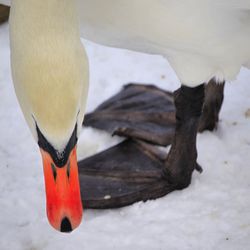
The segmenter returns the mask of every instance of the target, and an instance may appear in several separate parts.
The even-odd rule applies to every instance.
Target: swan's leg
[[[224,88],[225,82],[219,83],[215,83],[217,82],[213,79],[206,85],[205,92],[205,98],[202,115],[201,116],[199,126],[199,132],[203,132],[205,130],[210,130],[210,131],[214,130],[217,126],[217,125],[219,118],[219,112],[220,112],[224,97]]]
[[[165,162],[165,171],[167,180],[174,184],[176,189],[182,189],[186,187],[190,184],[193,170],[197,167],[197,159],[196,138],[199,121],[201,115],[204,99],[204,84],[194,88],[183,86],[178,90],[174,94],[175,103],[176,109],[176,127],[175,134],[170,151],[167,158]]]

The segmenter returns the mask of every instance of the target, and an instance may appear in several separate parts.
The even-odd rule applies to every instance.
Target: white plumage
[[[82,36],[95,42],[110,46],[117,47],[155,54],[160,54],[166,57],[176,72],[182,83],[189,86],[194,86],[209,81],[213,76],[221,80],[231,80],[235,78],[242,65],[249,65],[250,59],[250,0],[244,0],[239,1],[233,0],[135,0],[131,1],[123,0],[107,0],[103,1],[95,0],[78,0],[80,13],[80,17]]]

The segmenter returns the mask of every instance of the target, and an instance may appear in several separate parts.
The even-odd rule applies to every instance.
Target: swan
[[[76,152],[76,145],[83,119],[88,87],[88,61],[83,47],[80,41],[80,36],[93,41],[108,46],[161,55],[167,59],[181,81],[181,88],[175,92],[176,118],[176,131],[170,151],[165,163],[166,169],[164,175],[178,189],[185,188],[190,184],[192,173],[197,166],[196,134],[204,100],[204,87],[211,79],[218,84],[234,79],[242,66],[250,67],[250,2],[246,0],[135,0],[131,1],[121,0],[42,0],[11,0],[10,32],[12,72],[15,91],[27,122],[35,139],[40,147],[43,160],[46,190],[48,219],[53,227],[61,231],[70,231],[76,228],[81,221],[82,211],[77,171]],[[9,0],[0,0],[1,3],[10,4]]]

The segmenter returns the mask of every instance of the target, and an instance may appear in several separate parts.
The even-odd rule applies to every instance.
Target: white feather
[[[231,80],[235,78],[243,64],[250,60],[250,4],[249,0],[234,1],[232,0],[165,0],[135,0],[131,1],[123,0],[107,0],[103,1],[95,0],[78,0],[83,37],[104,45],[140,51],[147,53],[160,54],[165,56],[173,67],[182,83],[190,86],[194,86],[208,81],[213,77],[221,79]]]

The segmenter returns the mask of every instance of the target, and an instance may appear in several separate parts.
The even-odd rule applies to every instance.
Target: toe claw
[[[203,171],[203,169],[197,162],[196,165],[195,169],[200,173],[204,172]]]

